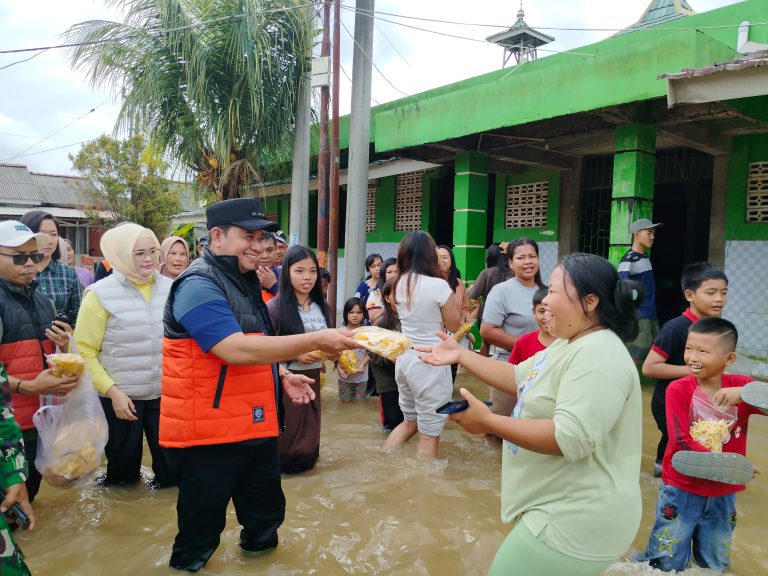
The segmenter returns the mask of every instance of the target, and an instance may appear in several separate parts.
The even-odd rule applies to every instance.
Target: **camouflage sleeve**
[[[7,376],[4,367],[0,367],[0,487],[5,490],[12,485],[25,482],[28,474],[27,465],[24,453],[24,446],[21,431],[14,418],[11,400],[11,393]]]

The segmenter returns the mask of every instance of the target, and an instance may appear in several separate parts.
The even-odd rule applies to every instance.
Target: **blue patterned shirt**
[[[52,260],[45,269],[37,274],[38,290],[50,298],[54,303],[57,313],[63,313],[67,315],[72,326],[75,324],[81,303],[83,289],[74,269],[68,265]]]

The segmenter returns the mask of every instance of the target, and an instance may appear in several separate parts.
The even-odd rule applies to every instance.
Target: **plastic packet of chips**
[[[47,355],[47,362],[52,371],[53,376],[58,377],[70,377],[79,376],[83,374],[85,370],[85,365],[82,358],[79,354],[65,353],[60,354]]]
[[[352,338],[368,350],[373,353],[384,357],[391,361],[395,361],[397,357],[413,347],[411,340],[402,333],[374,326],[364,326],[354,330]]]
[[[347,375],[352,374],[357,372],[359,367],[356,354],[354,350],[346,350],[340,354],[338,361],[338,365]]]

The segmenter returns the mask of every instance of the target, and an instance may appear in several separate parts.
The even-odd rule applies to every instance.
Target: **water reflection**
[[[500,449],[449,424],[441,442],[439,460],[425,461],[416,458],[414,442],[393,454],[380,454],[379,410],[377,400],[340,406],[333,382],[323,390],[323,424],[321,456],[317,469],[303,476],[283,478],[287,501],[286,521],[280,531],[280,546],[275,553],[255,558],[245,556],[237,545],[239,530],[232,507],[219,549],[200,575],[344,575],[373,574],[424,575],[484,575],[498,547],[510,528],[499,521]],[[38,529],[17,536],[35,576],[71,575],[178,574],[167,566],[175,531],[175,490],[151,492],[142,485],[131,488],[83,487],[76,491],[43,487],[36,503]],[[768,574],[768,562],[762,552],[768,508],[768,482],[760,476],[737,499],[739,522],[735,535],[731,574],[745,576]],[[633,548],[643,549],[651,526],[658,482],[649,475],[657,437],[650,411],[646,409],[642,485],[644,509],[643,522]],[[768,418],[753,417],[751,422],[748,455],[757,469],[768,470]],[[606,575],[644,575],[663,574],[632,562],[619,562]],[[481,394],[483,387],[463,374],[458,382]],[[700,576],[712,572],[695,568],[685,574]],[[650,403],[650,389],[645,390],[644,408]]]

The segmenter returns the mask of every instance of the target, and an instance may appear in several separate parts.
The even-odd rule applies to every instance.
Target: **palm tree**
[[[178,167],[194,170],[201,185],[223,199],[239,196],[242,189],[264,177],[273,167],[290,162],[296,103],[300,78],[307,73],[314,34],[313,12],[309,0],[105,0],[106,4],[124,9],[124,22],[96,20],[77,23],[64,34],[68,42],[79,44],[70,51],[72,69],[85,71],[92,86],[108,87],[117,95],[122,91],[124,98],[115,131],[145,133],[150,149],[163,154]]]

